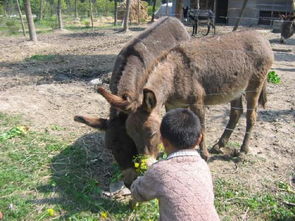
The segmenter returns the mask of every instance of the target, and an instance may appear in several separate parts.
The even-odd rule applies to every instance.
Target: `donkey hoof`
[[[209,151],[210,153],[215,154],[223,154],[223,152],[218,144],[215,144]]]
[[[237,149],[234,149],[232,153],[233,158],[234,157],[238,157],[242,159],[246,157],[246,153],[242,151],[238,151]]]

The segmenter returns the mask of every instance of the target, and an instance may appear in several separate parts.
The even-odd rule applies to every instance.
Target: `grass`
[[[51,61],[55,59],[56,57],[56,55],[49,55],[51,54],[47,55],[43,55],[37,54],[38,55],[34,55],[29,58],[26,59],[26,61]]]
[[[142,204],[133,211],[129,208],[128,202],[123,201],[121,202],[101,197],[101,191],[106,188],[114,175],[111,175],[113,165],[110,159],[106,159],[98,153],[94,146],[89,145],[83,141],[72,144],[50,134],[28,130],[22,134],[16,133],[6,139],[1,139],[0,144],[1,151],[0,160],[0,210],[4,215],[4,220],[46,220],[50,219],[61,220],[97,220],[105,216],[111,220],[123,220],[131,216],[142,220],[157,219],[158,211],[154,201]],[[5,134],[24,125],[20,117],[0,114],[0,135]],[[50,130],[67,130],[60,126],[56,125],[51,125]]]
[[[4,215],[4,220],[115,220],[157,220],[159,215],[156,200],[138,205],[134,210],[130,209],[127,200],[120,201],[103,198],[100,193],[111,183],[120,179],[120,173],[117,166],[113,164],[108,156],[98,151],[91,139],[93,135],[87,135],[72,143],[49,133],[52,131],[66,131],[66,129],[58,125],[51,125],[46,132],[38,132],[31,129],[22,121],[20,116],[13,116],[0,113],[0,137],[6,137],[0,140],[1,153],[0,158],[0,210]],[[287,204],[295,203],[295,194],[291,186],[283,182],[274,182],[270,192],[252,192],[245,186],[237,183],[237,181],[218,179],[215,183],[216,207],[223,220],[232,220],[246,213],[253,220],[295,220],[295,209]],[[23,132],[20,128],[27,128]]]
[[[228,181],[223,179],[219,179],[215,181],[215,195],[216,199],[215,203],[216,207],[220,214],[230,214],[233,216],[240,216],[244,214],[248,214],[248,216],[258,218],[255,220],[273,220],[290,221],[295,219],[295,208],[290,206],[290,204],[295,203],[295,193],[287,183],[281,182],[273,183],[275,191],[273,192],[261,192],[255,193],[248,191],[250,190],[234,181]],[[232,217],[225,215],[224,219],[232,220]]]

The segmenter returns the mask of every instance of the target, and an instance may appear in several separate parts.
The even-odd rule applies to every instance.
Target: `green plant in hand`
[[[133,160],[135,169],[138,174],[141,175],[148,169],[147,160],[148,160],[147,156],[143,155],[138,155],[136,156],[135,156]]]
[[[279,84],[281,82],[281,78],[277,75],[275,71],[271,71],[268,73],[267,80],[269,82],[275,84]]]

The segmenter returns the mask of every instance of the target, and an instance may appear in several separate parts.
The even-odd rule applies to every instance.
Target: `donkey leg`
[[[242,113],[243,113],[242,96],[238,98],[232,101],[231,100],[231,105],[230,118],[228,123],[221,137],[218,142],[219,143],[216,143],[210,151],[212,153],[219,153],[223,152],[219,149],[226,146],[225,145],[227,144],[230,137],[232,133],[235,128],[238,121]]]
[[[256,113],[258,104],[259,94],[260,96],[260,91],[258,92],[250,92],[246,94],[247,106],[246,123],[247,123],[245,136],[244,137],[243,143],[241,147],[241,152],[248,153],[249,151],[249,142],[252,130],[256,122]]]
[[[210,155],[207,149],[205,139],[205,106],[202,104],[195,104],[190,106],[190,109],[199,117],[202,129],[202,132],[203,138],[199,146],[200,146],[200,152],[203,159],[207,161],[208,160]]]

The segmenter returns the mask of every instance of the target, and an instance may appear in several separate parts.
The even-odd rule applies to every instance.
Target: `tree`
[[[181,20],[183,16],[183,0],[176,0],[175,16],[176,17]]]
[[[78,0],[75,0],[75,19],[78,19]]]
[[[124,22],[123,31],[126,32],[127,32],[129,27],[128,26],[129,17],[130,9],[130,5],[131,1],[130,3],[131,0],[126,0],[126,9],[125,13]]]
[[[43,1],[45,0],[40,0],[40,6],[38,19],[41,20],[43,19]]]
[[[58,29],[62,30],[63,28],[62,13],[62,9],[61,0],[58,0],[57,11],[58,25]]]
[[[92,0],[89,0],[89,5],[90,9],[89,12],[91,23],[92,30],[94,30],[93,14],[93,9],[92,11],[93,5]]]
[[[117,0],[114,0],[114,26],[118,25],[117,24],[118,11],[117,10]]]
[[[21,11],[19,3],[19,0],[16,0],[17,6],[18,11],[21,23],[23,34],[25,37],[26,35],[26,34],[23,20]]]
[[[154,22],[154,16],[155,12],[156,2],[158,0],[153,0],[152,13],[152,14],[151,22]]]
[[[25,0],[24,3],[25,10],[28,26],[30,38],[31,41],[37,42],[37,37],[34,23],[31,9],[30,0]]]
[[[240,23],[241,18],[246,7],[248,0],[244,0],[240,13],[238,18],[233,29],[233,31],[236,31],[237,30]]]

